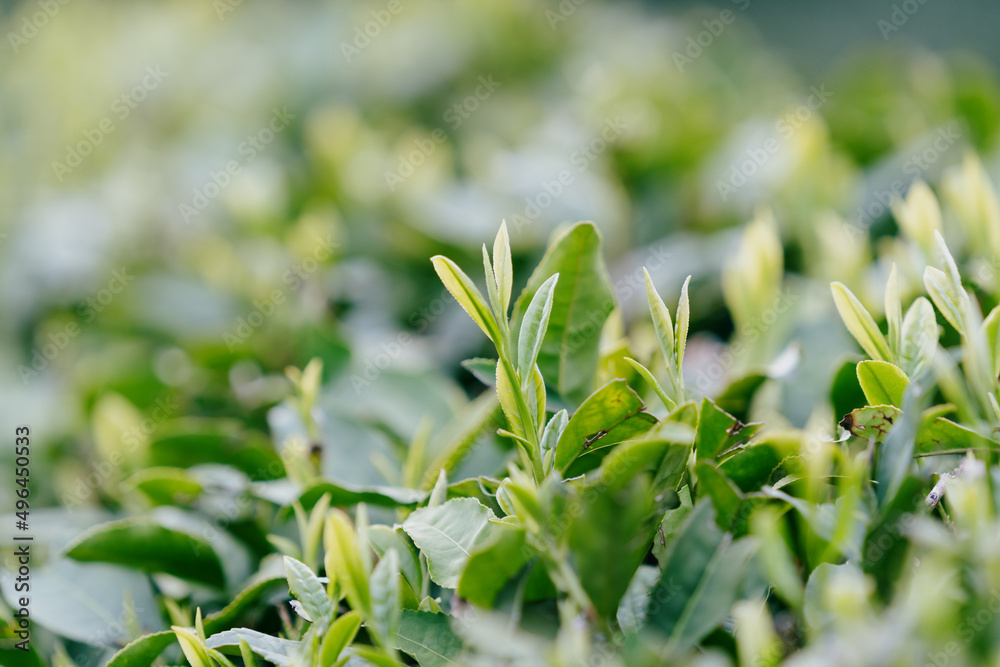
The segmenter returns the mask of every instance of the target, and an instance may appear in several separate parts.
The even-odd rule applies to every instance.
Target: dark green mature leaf
[[[780,450],[778,444],[764,440],[740,450],[719,465],[719,470],[744,493],[751,493],[757,491],[765,484],[769,483],[774,472],[786,458]]]
[[[153,663],[176,639],[174,631],[164,631],[146,635],[135,640],[128,644],[115,654],[105,667],[150,667]]]
[[[355,485],[344,482],[323,480],[311,485],[297,498],[305,510],[310,510],[323,495],[329,493],[331,497],[331,507],[345,507],[363,503],[376,506],[393,508],[398,507],[415,507],[427,498],[428,492],[400,487],[372,485]]]
[[[447,588],[456,588],[469,557],[491,539],[496,526],[492,521],[495,517],[491,511],[477,500],[470,498],[456,498],[436,507],[421,508],[410,515],[402,525],[403,530],[407,533],[427,559],[431,579],[441,586]]]
[[[270,480],[285,477],[284,463],[265,434],[249,430],[237,421],[220,419],[185,418],[168,422],[155,433],[150,445],[150,465],[169,467],[186,468],[205,463],[219,463],[232,466],[245,473],[253,480]]]
[[[527,564],[531,551],[526,545],[526,534],[522,528],[505,524],[497,524],[490,541],[482,545],[479,550],[471,555],[459,581],[457,592],[459,596],[479,606],[490,607],[503,587]]]
[[[632,438],[648,431],[656,420],[652,416],[642,412],[644,406],[640,397],[622,380],[614,380],[600,388],[584,402],[570,420],[557,443],[554,463],[556,470],[563,471],[580,455],[589,449],[606,446]]]
[[[688,486],[684,486],[678,492],[679,506],[673,509],[668,509],[664,514],[653,543],[653,555],[662,568],[668,556],[674,545],[674,538],[681,528],[685,520],[693,508],[690,490]]]
[[[514,307],[511,330],[519,330],[528,305],[543,283],[556,273],[560,276],[554,294],[548,330],[542,342],[538,363],[547,384],[554,389],[571,405],[579,405],[592,391],[599,358],[599,342],[604,323],[614,308],[614,295],[601,249],[602,238],[595,224],[584,221],[575,225],[554,241],[531,277]]]
[[[913,454],[918,457],[940,453],[971,449],[985,448],[996,449],[998,444],[982,436],[968,428],[943,417],[939,417],[931,420],[923,420],[919,428]]]
[[[277,590],[287,589],[287,583],[282,560],[278,554],[272,554],[263,560],[260,568],[244,588],[226,607],[204,618],[204,629],[207,634],[213,634],[231,628],[240,617],[255,604]]]
[[[731,382],[723,392],[716,397],[714,401],[717,407],[742,421],[747,421],[752,401],[757,392],[769,378],[764,373],[751,372]]]
[[[225,576],[218,556],[209,542],[180,531],[167,528],[151,519],[139,517],[99,525],[83,533],[66,548],[66,556],[79,561],[113,563],[148,572],[160,572],[213,586],[224,587]]]
[[[833,406],[835,415],[844,415],[855,409],[866,406],[866,399],[858,381],[856,372],[857,362],[853,361],[845,361],[840,366],[834,376],[830,391],[830,400]]]
[[[410,610],[404,610],[394,644],[397,649],[413,657],[421,667],[460,667],[459,656],[463,649],[462,643],[452,630],[449,623],[449,617],[443,614]]]
[[[702,402],[700,409],[695,450],[698,459],[713,459],[739,442],[751,438],[764,424],[743,424],[740,420],[721,409],[706,397]]]
[[[910,381],[898,367],[888,362],[882,361],[863,361],[857,365],[858,379],[869,405],[891,405],[902,408],[903,394]]]
[[[567,533],[573,567],[598,614],[604,618],[610,618],[617,612],[620,602],[650,546],[665,508],[656,499],[647,475],[632,479],[631,483],[615,490],[599,485],[582,490],[569,514],[572,518]]]
[[[756,548],[756,543],[749,538],[733,541],[731,535],[718,529],[712,504],[706,498],[698,503],[688,516],[669,548],[661,565],[661,577],[651,592],[647,615],[648,627],[657,629],[684,649],[693,645],[724,620],[734,602],[738,599],[742,577]]]
[[[684,442],[682,433],[682,437],[667,439],[660,438],[629,441],[615,448],[603,461],[597,476],[601,483],[610,489],[617,490],[628,484],[638,473],[648,469],[657,473],[657,488],[674,489],[669,481],[678,467],[686,464],[690,449],[690,444]]]
[[[713,463],[706,461],[699,461],[695,467],[695,473],[697,478],[699,495],[706,495],[711,499],[716,511],[716,520],[719,527],[725,530],[730,528],[739,512],[742,501],[741,495],[737,488],[725,477]]]
[[[198,497],[202,491],[202,486],[188,471],[180,468],[155,467],[139,470],[122,483],[123,489],[141,492],[152,505],[160,505],[183,504],[188,503]]]

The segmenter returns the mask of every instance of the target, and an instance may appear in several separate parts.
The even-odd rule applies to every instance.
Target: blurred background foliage
[[[102,433],[132,434],[143,445],[193,430],[191,418],[236,419],[251,436],[237,467],[256,480],[282,476],[266,466],[294,424],[274,409],[291,391],[283,368],[323,359],[324,474],[357,483],[399,483],[398,451],[425,429],[439,436],[481,386],[459,362],[486,352],[486,341],[440,286],[427,258],[441,252],[472,268],[502,218],[510,225],[516,275],[524,282],[553,232],[577,220],[594,220],[602,232],[621,314],[634,348],[650,355],[656,343],[646,317],[641,268],[645,264],[666,302],[675,302],[684,276],[691,274],[692,337],[686,371],[695,381],[744,323],[724,295],[723,267],[732,272],[742,225],[765,205],[775,221],[793,315],[748,351],[743,365],[767,365],[792,352],[800,362],[770,394],[771,409],[801,428],[826,397],[838,361],[856,349],[836,318],[826,283],[840,279],[877,313],[888,266],[870,261],[897,226],[887,204],[917,177],[935,185],[973,148],[993,175],[1000,110],[997,45],[979,3],[964,2],[981,18],[952,20],[952,5],[928,3],[889,33],[893,4],[842,3],[814,16],[789,2],[770,8],[747,2],[695,5],[515,0],[266,4],[228,0],[192,2],[3,3],[6,54],[0,61],[0,421],[7,435],[17,423],[32,426],[35,502],[116,511],[132,501],[100,474]],[[510,451],[498,442],[464,462],[467,476],[496,470]],[[3,449],[0,474],[10,480],[13,452]],[[160,449],[154,464],[180,465]],[[3,491],[0,509],[12,509],[13,495]],[[223,451],[183,466],[233,456]]]

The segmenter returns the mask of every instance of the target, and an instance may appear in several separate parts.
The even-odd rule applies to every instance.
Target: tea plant
[[[441,432],[423,424],[410,441],[397,443],[399,469],[384,465],[388,484],[350,484],[329,473],[350,460],[330,458],[321,402],[322,364],[287,371],[294,393],[272,413],[272,424],[289,422],[270,475],[154,465],[126,478],[124,504],[140,493],[155,510],[96,525],[64,548],[68,562],[102,562],[152,574],[171,628],[133,638],[107,664],[122,667],[186,660],[196,667],[267,664],[291,666],[689,664],[790,665],[986,663],[997,658],[997,512],[1000,346],[1000,288],[973,251],[962,261],[980,269],[972,290],[945,238],[939,204],[930,189],[919,183],[895,207],[903,233],[889,250],[882,313],[839,281],[832,284],[833,303],[866,358],[845,361],[833,378],[829,407],[819,406],[803,429],[751,419],[772,414],[779,373],[762,364],[782,347],[780,321],[764,332],[755,327],[794,279],[785,273],[776,221],[764,211],[750,225],[722,284],[738,331],[729,345],[729,378],[710,398],[699,396],[684,373],[692,315],[691,280],[680,285],[676,309],[667,308],[648,271],[644,275],[652,345],[624,337],[596,225],[579,222],[554,239],[517,299],[508,233],[502,224],[491,251],[483,245],[485,292],[453,260],[437,255],[431,261],[444,286],[492,343],[497,357],[470,359],[464,366],[489,387]],[[961,192],[965,238],[989,241],[1000,207],[976,160],[970,158],[945,192]],[[485,429],[509,444],[495,474],[460,475]],[[210,495],[239,509],[227,522],[204,525]],[[104,405],[109,429],[128,420],[128,405]],[[231,547],[233,541],[259,544],[253,562]],[[147,448],[167,451],[162,437]],[[994,304],[984,318],[979,302]]]

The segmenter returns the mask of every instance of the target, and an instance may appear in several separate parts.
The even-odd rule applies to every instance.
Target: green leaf
[[[669,411],[676,407],[675,401],[669,397],[651,371],[637,361],[626,356],[624,360],[632,366],[639,374],[653,389],[664,405]]]
[[[189,503],[202,494],[202,486],[188,471],[181,468],[163,467],[153,467],[139,470],[123,482],[121,487],[125,490],[142,493],[152,506],[167,505],[181,505]]]
[[[367,617],[371,616],[371,597],[369,585],[369,570],[367,566],[368,560],[363,558],[360,551],[356,533],[348,517],[342,510],[330,510],[327,516],[324,537],[324,546],[326,551],[325,564],[328,575],[336,580],[343,590],[352,608]]]
[[[332,606],[325,587],[319,580],[315,573],[303,563],[286,555],[283,560],[289,587],[292,593],[302,604],[305,610],[314,623],[324,625],[333,612]]]
[[[512,258],[506,222],[503,221],[494,242],[493,255],[493,267],[495,280],[500,294],[501,312],[496,313],[498,317],[506,317],[511,298],[513,277]]]
[[[423,576],[416,551],[400,527],[393,528],[383,525],[375,525],[370,527],[368,535],[376,554],[381,558],[391,549],[397,552],[399,563],[399,570],[415,594],[419,594],[422,589]]]
[[[612,489],[599,484],[581,491],[568,512],[570,519],[567,535],[573,566],[588,597],[601,618],[613,618],[636,571],[649,549],[665,508],[656,499],[649,476],[641,476],[633,479],[631,483]]]
[[[621,629],[628,636],[636,635],[643,627],[646,617],[648,597],[659,576],[658,568],[648,565],[640,565],[635,574],[622,600],[616,613],[616,618]]]
[[[496,385],[496,392],[502,409],[512,433],[517,436],[524,438],[532,425],[524,423],[522,417],[516,396],[515,391],[518,386],[517,378],[511,378],[504,364],[500,362],[497,366]]]
[[[757,392],[769,378],[765,373],[751,372],[732,381],[720,395],[716,396],[714,402],[721,409],[742,421],[746,421],[749,417],[751,404]]]
[[[902,408],[903,394],[909,384],[909,380],[902,370],[889,362],[879,361],[863,361],[857,365],[857,376],[862,389],[870,405],[891,405]]]
[[[499,289],[496,283],[496,278],[486,245],[482,244],[482,255],[484,267],[484,272],[486,285],[491,307],[495,318],[505,318],[505,313],[501,299]]]
[[[678,304],[676,322],[675,336],[676,352],[676,361],[678,372],[678,379],[682,379],[681,371],[682,367],[688,333],[690,316],[690,311],[689,294],[688,290],[691,276],[687,276],[682,286]]]
[[[497,524],[490,540],[480,546],[479,550],[472,554],[461,576],[457,590],[458,595],[472,603],[482,607],[491,607],[498,594],[517,573],[521,571],[528,562],[525,532],[522,528],[505,524]]]
[[[332,667],[344,651],[353,641],[356,636],[361,625],[361,617],[357,612],[351,611],[341,616],[331,625],[323,639],[320,651],[320,667]]]
[[[746,568],[756,548],[756,542],[746,538],[734,542],[730,534],[720,531],[715,523],[714,508],[707,498],[697,504],[687,517],[667,551],[661,564],[661,577],[651,592],[647,615],[647,627],[656,629],[676,642],[680,649],[688,648],[714,629],[726,618],[732,605],[740,597],[740,585]]]
[[[900,409],[890,405],[877,405],[856,409],[847,415],[840,421],[840,426],[850,431],[853,435],[868,440],[874,438],[877,443],[883,442],[892,426],[902,413]]]
[[[602,254],[602,239],[596,226],[590,221],[574,225],[551,245],[515,305],[512,320],[520,325],[527,307],[542,284],[554,274],[561,275],[555,291],[548,329],[543,339],[538,358],[538,364],[547,384],[554,389],[571,405],[578,405],[591,393],[598,364],[600,339],[604,324],[614,307],[614,295]]]
[[[188,662],[194,667],[214,667],[214,662],[209,655],[205,647],[195,633],[189,629],[173,626],[172,629],[177,639]]]
[[[564,409],[553,415],[549,420],[544,430],[540,443],[541,449],[543,453],[550,450],[555,450],[559,439],[567,426],[569,421],[569,417],[568,412]]]
[[[405,610],[395,640],[395,648],[413,657],[421,667],[461,667],[462,663],[458,661],[463,649],[462,642],[451,629],[447,615],[428,612]]]
[[[678,493],[680,505],[665,512],[653,544],[653,554],[662,569],[673,547],[673,543],[685,520],[693,508],[689,486],[684,486]]]
[[[198,418],[182,418],[166,423],[156,431],[149,447],[150,465],[157,466],[187,468],[206,463],[219,463],[237,468],[253,480],[279,479],[285,476],[284,464],[269,438],[264,433],[246,428],[243,424],[235,420]]]
[[[907,393],[907,403],[900,418],[890,430],[879,450],[875,478],[878,483],[876,491],[880,506],[890,502],[901,487],[911,468],[919,422],[919,417],[915,409],[916,395],[912,391]]]
[[[264,559],[259,570],[249,581],[240,593],[233,598],[231,602],[222,609],[204,618],[204,626],[206,633],[212,634],[231,628],[240,616],[254,605],[277,589],[285,587],[287,581],[282,559],[276,554],[272,554]]]
[[[254,653],[280,667],[290,667],[293,663],[293,659],[299,646],[299,642],[278,638],[248,628],[239,628],[213,635],[207,639],[206,646],[213,649],[232,648],[239,649],[241,639],[247,643]],[[233,652],[238,654],[238,650]]]
[[[556,446],[554,467],[561,472],[566,470],[573,461],[587,449],[595,447],[599,443],[603,446],[613,444],[645,432],[655,419],[642,411],[644,406],[640,397],[622,380],[615,380],[600,388],[583,403],[569,421]]]
[[[695,444],[696,455],[698,459],[713,459],[739,442],[751,438],[764,424],[744,424],[733,416],[721,409],[709,399],[705,398],[702,402],[699,414],[697,437]]]
[[[356,485],[345,482],[325,480],[314,482],[299,496],[298,501],[305,510],[311,510],[324,495],[329,494],[331,507],[348,507],[362,503],[375,506],[392,508],[401,507],[415,507],[426,499],[427,493],[423,491],[398,487],[375,485]]]
[[[421,508],[412,513],[401,526],[427,559],[430,578],[443,588],[457,588],[461,575],[471,555],[492,538],[492,534],[496,529],[491,520],[496,518],[490,510],[473,498],[455,498],[435,508]]]
[[[603,485],[614,491],[626,485],[638,474],[644,470],[651,469],[658,472],[658,478],[669,478],[671,471],[662,468],[666,466],[686,464],[690,451],[690,444],[694,432],[685,424],[672,424],[670,429],[659,429],[655,436],[625,442],[611,451],[603,460],[597,477]],[[671,489],[670,484],[664,484],[662,488]]]
[[[952,452],[985,448],[996,450],[997,444],[964,426],[942,417],[938,417],[931,420],[923,420],[919,428],[914,449],[914,456],[924,456]]]
[[[926,369],[930,367],[934,355],[936,351],[939,337],[939,329],[933,307],[927,299],[919,297],[911,304],[901,325],[900,344],[898,359],[901,370],[909,377],[916,378]]]
[[[491,387],[495,386],[496,368],[498,363],[496,359],[476,358],[461,361],[462,366],[476,377],[481,382],[485,385]]]
[[[742,501],[741,494],[734,484],[725,477],[714,464],[708,461],[699,461],[695,467],[695,473],[698,483],[697,489],[700,495],[705,494],[711,499],[716,511],[716,520],[720,528],[725,530],[732,526],[739,512]]]
[[[744,493],[752,493],[758,491],[764,485],[770,482],[775,470],[781,465],[786,455],[781,452],[775,443],[764,440],[740,450],[719,464],[719,470]]]
[[[871,358],[884,361],[892,358],[888,343],[870,314],[850,290],[840,282],[832,282],[831,287],[835,304],[840,315],[847,329]]]
[[[675,331],[671,318],[669,310],[655,288],[647,270],[643,268],[648,302],[653,325],[664,361],[671,376],[672,382],[677,377],[675,364],[676,352],[674,335]]]
[[[391,643],[398,627],[402,609],[402,599],[400,585],[400,572],[399,557],[395,549],[390,549],[379,561],[373,571],[370,583],[373,611],[373,617],[371,621],[377,640],[381,645],[386,646]]]
[[[554,292],[560,275],[556,273],[546,280],[536,291],[527,308],[520,328],[518,344],[518,371],[525,389],[529,377],[535,366],[543,340],[547,330],[553,306]]]
[[[497,323],[494,317],[478,289],[468,276],[451,260],[439,255],[432,258],[434,268],[442,282],[452,295],[486,335],[495,343],[499,344],[502,339]]]
[[[143,636],[129,643],[116,653],[107,664],[106,667],[150,667],[159,656],[171,645],[176,641],[176,636],[173,631],[163,631]]]
[[[924,273],[924,284],[934,304],[946,319],[960,334],[964,333],[963,317],[960,303],[962,298],[961,294],[955,290],[944,272],[934,267],[927,266]]]
[[[983,322],[982,329],[983,333],[992,365],[992,373],[994,377],[1000,376],[1000,306],[995,306]]]
[[[209,542],[180,531],[168,528],[149,518],[137,517],[98,525],[83,533],[66,548],[66,555],[76,561],[113,563],[147,572],[160,572],[212,586],[225,587],[225,576],[218,556]]]
[[[471,454],[477,443],[482,441],[483,434],[493,430],[502,423],[502,412],[495,392],[483,392],[480,396],[469,403],[455,415],[445,428],[440,438],[440,445],[429,452],[435,454],[420,481],[420,489],[430,490],[438,480],[439,472],[444,471],[446,475],[451,475],[466,458]]]

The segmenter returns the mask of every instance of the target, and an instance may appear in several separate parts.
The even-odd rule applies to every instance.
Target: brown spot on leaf
[[[854,424],[854,418],[853,413],[849,413],[838,423],[841,427],[847,430],[853,430]]]

